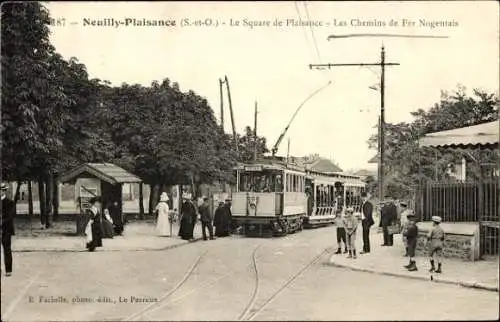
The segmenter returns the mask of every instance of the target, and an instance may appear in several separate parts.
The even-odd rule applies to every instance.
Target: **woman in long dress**
[[[155,210],[158,212],[158,216],[156,228],[157,234],[160,236],[171,236],[171,228],[169,220],[169,207],[167,203],[169,199],[167,193],[163,192],[160,197],[160,201],[157,206]]]
[[[100,210],[101,206],[100,197],[93,197],[90,201],[91,206],[88,211],[89,219],[87,226],[85,230],[86,236],[86,247],[90,252],[94,251],[96,247],[102,247],[102,234],[101,215]]]
[[[106,209],[108,208],[104,209],[104,215],[102,219],[102,229],[103,233],[102,238],[110,238],[112,239],[114,235],[113,222],[112,218],[110,217],[110,213],[108,209]]]
[[[120,205],[119,205],[118,201],[114,201],[110,206],[108,209],[109,209],[110,215],[111,216],[114,228],[115,235],[121,236],[123,233],[124,228],[123,217]]]
[[[179,234],[180,237],[185,240],[189,240],[193,239],[193,219],[196,215],[196,211],[194,206],[191,200],[191,194],[186,194],[182,196],[184,201],[181,207],[181,214]]]

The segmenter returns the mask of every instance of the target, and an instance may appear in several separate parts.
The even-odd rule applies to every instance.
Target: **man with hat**
[[[407,253],[410,259],[408,265],[404,266],[406,268],[410,271],[418,271],[416,264],[415,257],[415,253],[417,244],[418,234],[418,227],[417,227],[414,214],[410,212],[407,215],[408,220],[405,230],[402,235],[406,237]]]
[[[371,226],[374,224],[373,215],[373,204],[370,202],[368,194],[364,191],[361,196],[362,197],[363,203],[361,207],[362,223],[363,250],[360,254],[370,253],[370,238],[369,240],[370,230]]]
[[[210,241],[214,239],[213,234],[212,218],[209,207],[209,198],[207,197],[203,197],[203,204],[199,207],[200,219],[202,224],[202,228],[203,240],[207,240],[206,231],[207,228],[209,232]]]
[[[445,233],[443,229],[441,228],[440,224],[442,221],[441,217],[437,216],[432,216],[431,220],[433,221],[433,227],[428,235],[428,242],[430,242],[430,259],[431,267],[429,271],[430,272],[442,273],[441,267],[443,266],[441,261],[443,250],[444,245]],[[435,259],[437,259],[438,266],[438,270],[435,270]]]
[[[383,233],[383,242],[382,246],[393,246],[393,235],[389,231],[389,227],[393,225],[397,218],[397,209],[393,201],[392,197],[387,195],[384,199],[385,199],[384,205],[382,206],[381,210],[380,227],[382,227]]]
[[[0,206],[2,209],[1,225],[2,227],[2,247],[4,251],[4,263],[6,272],[6,276],[11,276],[12,272],[12,261],[11,238],[14,233],[14,225],[15,203],[10,199],[7,196],[8,185],[5,183],[1,183],[1,202]]]

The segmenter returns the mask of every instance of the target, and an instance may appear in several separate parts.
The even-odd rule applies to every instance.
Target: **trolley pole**
[[[257,107],[257,102],[255,102],[255,107],[254,124],[254,161],[258,160],[257,159],[257,146],[258,142],[257,131],[257,116],[258,112]]]
[[[362,66],[360,67],[377,66],[381,66],[381,73],[380,88],[381,98],[379,132],[379,156],[378,171],[379,197],[380,199],[384,198],[384,155],[385,151],[384,147],[385,141],[385,133],[384,129],[385,125],[385,66],[390,66],[401,65],[398,63],[385,63],[385,50],[382,45],[381,52],[381,63],[354,63],[334,64],[330,63],[326,64],[309,64],[309,69],[318,68],[323,68],[327,67],[329,69],[332,67],[354,67]]]

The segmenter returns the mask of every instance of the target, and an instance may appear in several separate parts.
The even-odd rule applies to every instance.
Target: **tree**
[[[20,3],[22,2],[7,3],[2,6],[2,123],[2,176],[8,180],[38,180],[41,193],[40,203],[42,223],[50,227],[43,196],[52,196],[52,191],[45,193],[45,183],[49,182],[49,191],[52,186],[52,174],[60,159],[65,111],[71,104],[58,78],[63,67],[61,57],[57,55],[48,38],[49,34],[48,25],[50,21],[48,11],[40,4],[36,2]]]
[[[269,152],[266,143],[266,138],[264,137],[257,136],[257,140],[255,141],[254,132],[250,126],[246,126],[244,130],[244,134],[242,135],[237,134],[238,148],[239,152],[238,161],[243,162],[249,162],[254,160],[254,152],[256,146],[257,155],[257,159],[262,158],[264,154]]]
[[[206,100],[192,91],[185,93],[181,92],[178,85],[166,79],[160,84],[154,81],[150,87],[124,84],[120,87],[110,89],[106,95],[109,114],[107,118],[111,139],[117,146],[117,150],[121,155],[115,154],[118,163],[139,176],[151,187],[150,212],[157,201],[160,192],[170,185],[181,184],[186,185],[208,183],[227,178],[228,172],[234,164],[236,156],[231,149],[228,137],[224,135],[217,125],[213,112]]]
[[[411,114],[416,118],[412,123],[385,124],[385,180],[387,187],[387,192],[398,198],[406,198],[411,194],[413,185],[428,180],[449,179],[447,172],[450,164],[456,163],[463,157],[471,157],[483,162],[495,157],[482,152],[468,151],[464,152],[456,151],[440,151],[436,149],[418,147],[418,140],[427,133],[452,129],[496,120],[498,116],[498,97],[479,90],[474,90],[473,98],[465,95],[465,88],[459,86],[453,95],[443,92],[440,102],[436,104],[427,112],[421,109]],[[370,148],[377,148],[378,142],[378,135],[373,135],[368,141]],[[480,171],[472,165],[472,173],[476,179]]]

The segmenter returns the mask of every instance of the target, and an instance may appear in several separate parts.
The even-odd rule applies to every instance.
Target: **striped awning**
[[[426,134],[419,142],[420,147],[458,148],[487,148],[498,147],[500,122],[498,120],[492,122],[444,131],[436,132]]]

